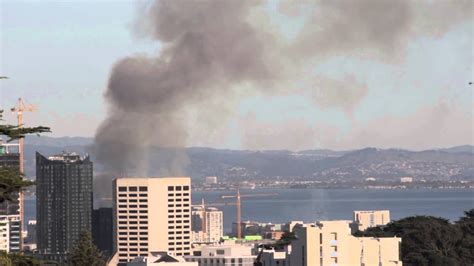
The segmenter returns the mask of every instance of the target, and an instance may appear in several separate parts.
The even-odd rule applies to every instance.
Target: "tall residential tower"
[[[74,153],[65,153],[47,158],[36,152],[36,171],[37,201],[36,205],[37,213],[37,227],[38,251],[43,254],[66,254],[71,252],[82,231],[86,230],[91,231],[91,214],[93,205],[92,193],[93,165],[88,156],[82,157]]]

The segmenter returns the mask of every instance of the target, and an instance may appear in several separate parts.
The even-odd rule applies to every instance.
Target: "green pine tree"
[[[101,251],[93,244],[91,234],[89,231],[83,231],[80,236],[80,237],[71,254],[70,259],[70,264],[76,266],[81,266],[85,265],[92,266],[102,266],[106,264],[104,257]]]
[[[18,171],[18,169],[2,167],[0,170],[0,203],[6,200],[12,200],[11,194],[19,191],[25,188],[34,184],[34,183],[23,179],[23,175]],[[37,134],[45,132],[50,132],[50,128],[41,126],[37,127],[20,127],[12,125],[6,125],[0,124],[0,137],[5,136],[9,142],[10,141],[22,138],[29,134]],[[2,121],[3,110],[0,110],[0,121]]]

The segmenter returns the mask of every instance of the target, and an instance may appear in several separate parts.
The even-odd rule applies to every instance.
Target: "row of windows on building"
[[[235,263],[237,263],[241,264],[244,262],[253,262],[254,259],[252,258],[245,259],[243,258],[191,258],[187,261],[194,262],[198,262],[206,264],[207,263],[213,264],[214,263],[220,263],[231,264],[235,265]]]
[[[132,186],[127,187],[125,186],[122,186],[118,187],[118,189],[119,192],[124,192],[128,191],[131,192],[135,192],[139,191],[142,192],[146,192],[148,191],[148,187],[144,186],[138,186],[140,187]]]
[[[189,189],[189,186],[168,186],[168,191],[189,191],[190,187]]]

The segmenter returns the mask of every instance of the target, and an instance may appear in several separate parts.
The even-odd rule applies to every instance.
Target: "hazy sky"
[[[368,146],[419,149],[467,144],[474,144],[473,137],[473,86],[467,84],[474,79],[473,15],[446,25],[445,29],[426,34],[411,34],[402,40],[407,45],[397,45],[377,51],[377,56],[370,55],[370,51],[378,49],[367,44],[369,53],[366,57],[363,49],[358,53],[332,52],[300,63],[311,66],[300,70],[293,67],[293,76],[299,77],[277,85],[274,93],[262,93],[246,87],[237,94],[217,102],[203,103],[181,118],[187,121],[188,130],[187,145],[255,149],[291,149],[295,150],[317,148],[349,149]],[[39,111],[25,115],[27,124],[41,124],[51,126],[54,136],[93,136],[97,127],[104,118],[107,109],[103,96],[112,66],[119,58],[139,53],[158,54],[161,44],[131,33],[138,10],[134,1],[5,1],[1,2],[0,40],[0,74],[11,78],[0,82],[0,106],[5,109],[10,108],[19,96],[38,106]],[[288,41],[296,38],[311,18],[305,11],[294,11],[291,4],[281,6],[271,1],[253,19],[255,24],[261,24]],[[225,113],[225,119],[214,120],[214,114]],[[395,59],[385,59],[387,53],[395,55]],[[334,34],[347,34],[336,28]],[[440,14],[434,14],[432,20],[436,20]],[[311,39],[317,45],[321,40]],[[6,117],[11,122],[11,114]],[[430,24],[431,20],[421,21]],[[306,46],[298,50],[305,51]]]

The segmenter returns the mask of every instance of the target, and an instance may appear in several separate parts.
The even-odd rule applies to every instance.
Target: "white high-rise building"
[[[192,220],[193,238],[193,242],[219,242],[223,235],[223,212],[215,208],[210,207],[206,208],[200,207],[195,207],[192,212]]]
[[[367,228],[379,226],[388,224],[390,221],[390,211],[388,210],[371,210],[367,211],[357,210],[358,211],[354,211],[354,220],[353,220],[356,225],[358,230],[363,231],[367,229]]]
[[[165,252],[171,255],[178,256],[191,255],[191,181],[189,177],[144,178],[130,178],[117,178],[114,182],[114,239],[115,255],[108,265],[131,262],[135,257],[147,256],[153,252]]]

